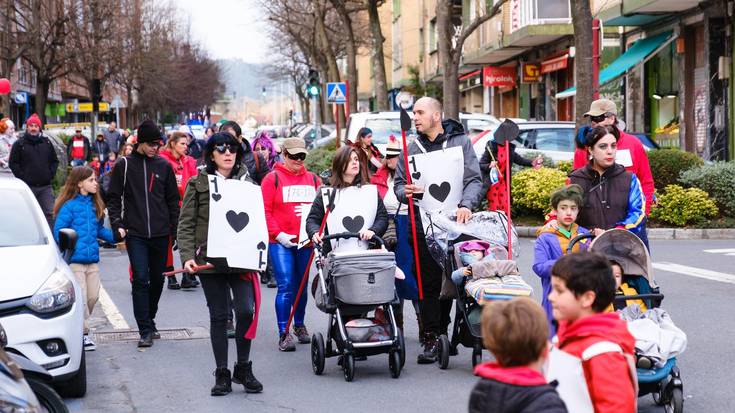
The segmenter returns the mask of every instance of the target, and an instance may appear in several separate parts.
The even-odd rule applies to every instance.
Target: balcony
[[[684,12],[698,6],[701,0],[622,0],[615,4],[601,11],[599,16],[605,25],[614,26],[642,26],[650,24],[674,14]]]

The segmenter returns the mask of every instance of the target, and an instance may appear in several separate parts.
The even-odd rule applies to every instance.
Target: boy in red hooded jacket
[[[633,361],[635,340],[628,331],[626,323],[615,313],[604,313],[605,309],[612,303],[615,295],[615,281],[608,260],[602,255],[591,252],[582,252],[563,256],[552,267],[552,290],[549,296],[552,306],[554,318],[560,323],[557,333],[559,349],[568,354],[581,360],[585,380],[591,403],[595,413],[632,413],[636,411],[637,383]],[[565,395],[560,390],[563,400]]]

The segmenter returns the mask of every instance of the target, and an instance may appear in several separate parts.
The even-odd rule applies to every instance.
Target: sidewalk
[[[680,239],[684,240],[711,239],[730,239],[735,240],[735,228],[719,229],[697,229],[675,228],[648,228],[648,238],[659,240]],[[518,226],[516,230],[519,237],[531,238],[535,238],[538,227]]]

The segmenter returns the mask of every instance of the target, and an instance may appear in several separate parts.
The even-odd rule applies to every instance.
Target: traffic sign
[[[93,111],[93,105],[90,101],[86,103],[77,103],[79,104],[70,103],[66,104],[66,112],[75,113],[87,113]],[[110,110],[110,104],[106,102],[99,102],[99,112],[106,112]]]
[[[327,84],[327,103],[345,104],[347,100],[346,95],[347,91],[346,87],[346,83],[342,82],[332,82]]]

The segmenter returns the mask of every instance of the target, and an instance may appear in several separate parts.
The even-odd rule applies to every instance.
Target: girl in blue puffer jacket
[[[54,214],[56,218],[54,228],[54,237],[58,243],[60,230],[66,228],[74,229],[78,236],[75,250],[72,256],[70,266],[82,289],[85,304],[84,337],[84,349],[90,351],[95,349],[95,344],[88,335],[89,330],[87,321],[98,299],[100,286],[99,267],[99,251],[98,238],[111,243],[115,242],[112,231],[103,226],[105,206],[99,193],[97,180],[93,169],[86,166],[78,166],[73,168],[56,202],[54,209]]]

